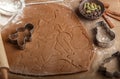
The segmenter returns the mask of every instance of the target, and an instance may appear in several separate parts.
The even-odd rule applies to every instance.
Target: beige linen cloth
[[[0,27],[0,68],[5,68],[9,69],[8,61],[7,58],[5,50],[2,39],[1,38],[2,38],[1,35],[1,29]]]

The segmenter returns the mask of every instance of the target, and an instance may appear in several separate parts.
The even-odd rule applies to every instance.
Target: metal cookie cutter
[[[31,39],[34,27],[32,24],[29,23],[24,26],[26,27],[23,27],[17,28],[15,33],[9,35],[9,37],[8,37],[11,43],[15,44],[21,49],[25,49],[26,42],[27,42],[31,41],[32,37]]]
[[[103,61],[103,63],[99,66],[98,72],[101,73],[104,76],[108,77],[108,78],[112,78],[115,77],[115,78],[120,78],[120,70],[118,69],[119,70],[112,73],[112,72],[108,71],[107,67],[104,67],[106,63],[109,63],[112,59],[117,58],[118,61],[118,63],[120,65],[120,52],[118,51],[112,55],[111,57],[107,58]],[[120,67],[120,66],[119,67]]]
[[[97,45],[101,47],[111,47],[113,45],[115,37],[115,33],[108,28],[106,24],[106,23],[103,22],[105,21],[101,21],[97,23],[96,26],[95,30],[96,32],[96,37]]]

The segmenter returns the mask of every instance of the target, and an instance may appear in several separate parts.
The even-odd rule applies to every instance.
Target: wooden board
[[[120,50],[120,41],[119,43],[120,37],[120,22],[110,18],[113,22],[115,25],[115,27],[116,28],[112,29],[115,33],[116,34],[115,45],[113,45],[113,47],[105,49],[97,48],[97,51],[95,47],[95,50],[97,55],[95,59],[93,64],[92,64],[91,68],[88,72],[75,74],[67,75],[56,76],[40,77],[34,77],[22,76],[13,74],[9,74],[9,79],[90,79],[88,78],[95,79],[109,79],[107,78],[106,78],[98,74],[97,71],[99,65],[104,58],[108,57],[113,53],[118,50]],[[94,29],[94,24],[99,21],[104,19],[100,18],[100,19],[94,21],[90,21],[80,18],[82,22],[83,24],[84,22],[85,28],[86,28],[89,35],[90,37],[91,35],[91,40],[93,35],[92,32],[93,27]],[[120,12],[120,0],[101,0],[110,4],[110,9],[114,11]],[[64,3],[68,6],[74,10],[78,7],[80,0],[65,0]],[[27,3],[28,1],[28,3],[32,1],[32,2],[36,2],[38,0],[26,0]]]

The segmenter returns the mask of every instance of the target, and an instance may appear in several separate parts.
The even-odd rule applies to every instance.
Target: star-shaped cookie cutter
[[[10,34],[8,38],[9,38],[10,42],[18,46],[18,48],[23,50],[24,49],[25,49],[26,42],[28,42],[32,40],[32,35],[34,28],[35,27],[31,24],[29,23],[27,24],[23,27],[21,27],[17,28],[15,33],[11,34]]]

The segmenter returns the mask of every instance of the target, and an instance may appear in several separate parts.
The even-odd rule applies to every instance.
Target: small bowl
[[[79,7],[79,11],[82,16],[87,19],[92,20],[98,19],[104,12],[105,9],[103,3],[97,0],[84,0],[80,3]],[[86,3],[90,2],[88,3],[94,3],[100,6],[101,7],[101,11],[99,15],[96,17],[91,17],[86,15],[87,13],[86,14],[84,10],[83,12],[84,8],[83,10],[84,6],[85,2]]]

